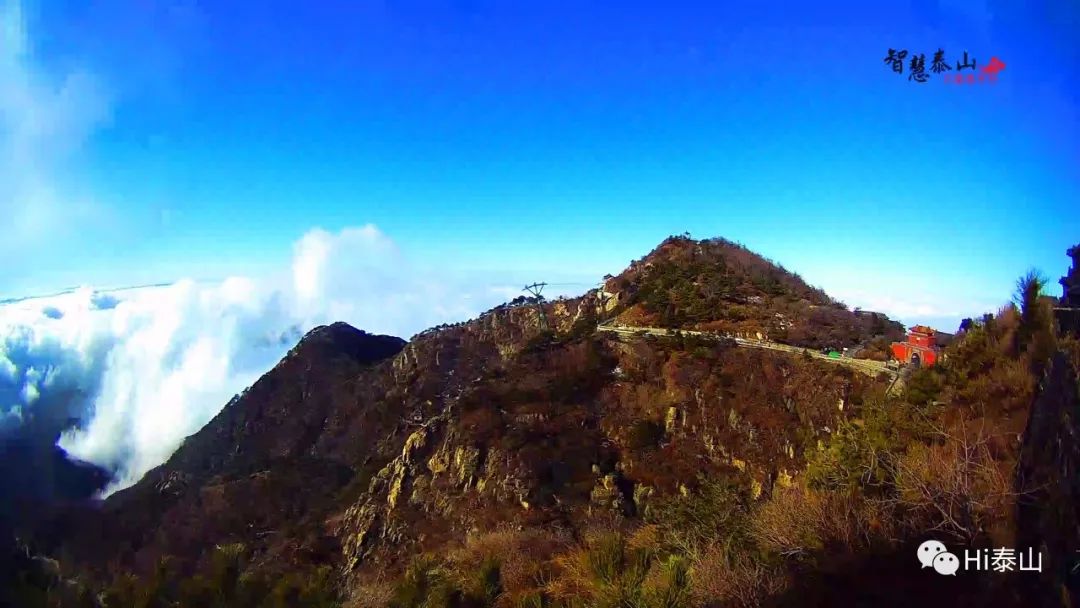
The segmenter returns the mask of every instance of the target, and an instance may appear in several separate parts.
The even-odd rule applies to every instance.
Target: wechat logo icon
[[[917,550],[917,557],[923,568],[932,567],[938,574],[945,575],[955,575],[959,568],[960,564],[959,560],[955,554],[949,552],[943,543],[935,540],[929,540],[922,543]]]

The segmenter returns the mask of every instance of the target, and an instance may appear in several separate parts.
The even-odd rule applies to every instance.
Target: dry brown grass
[[[987,531],[994,522],[1008,515],[1017,495],[1004,468],[1008,465],[994,458],[993,439],[983,428],[976,428],[962,420],[951,429],[936,431],[942,441],[931,445],[915,444],[893,465],[892,476],[896,487],[895,506],[908,513],[907,522],[911,527],[945,532],[969,542]]]
[[[583,542],[568,547],[553,560],[554,567],[553,576],[546,586],[545,591],[554,599],[565,602],[594,596],[597,590],[597,578],[594,565],[591,560],[595,559],[595,548],[607,541],[619,537],[618,528],[608,522],[596,522],[583,533]]]
[[[892,532],[892,521],[880,503],[873,502],[853,493],[815,490],[799,486],[779,491],[752,516],[750,528],[751,535],[761,547],[784,556],[794,556],[807,554],[834,543],[853,548],[868,546],[876,540],[889,538]]]
[[[842,546],[854,550],[891,537],[893,526],[882,504],[868,500],[855,493],[811,489],[801,485],[790,488],[776,490],[770,500],[764,503],[749,517],[749,536],[762,551],[794,559],[808,557],[828,547]],[[790,584],[788,563],[762,562],[746,551],[734,551],[721,543],[714,543],[703,550],[693,563],[692,598],[694,605],[707,607],[736,606],[742,607],[759,606],[769,597],[783,592]]]
[[[394,587],[392,583],[383,581],[377,581],[375,582],[363,583],[355,587],[343,604],[343,608],[386,608],[389,604],[393,596]]]
[[[556,576],[545,588],[548,596],[555,600],[557,606],[622,607],[682,608],[687,606],[690,589],[688,562],[681,557],[661,554],[657,551],[658,529],[652,526],[644,526],[627,535],[617,532],[595,533],[556,558],[557,569]]]
[[[544,589],[552,576],[552,558],[568,547],[569,540],[559,533],[532,528],[520,530],[508,525],[492,531],[470,536],[464,546],[449,553],[448,560],[454,572],[465,573],[476,572],[485,560],[494,559],[499,563],[500,579],[504,591],[499,605],[513,605],[519,597]]]
[[[655,549],[661,546],[663,532],[659,526],[651,524],[647,524],[638,528],[631,533],[627,541],[627,546],[632,549]]]
[[[593,589],[593,583],[588,564],[588,547],[574,547],[555,559],[556,575],[549,581],[544,590],[554,599],[564,603],[575,599],[591,597]]]
[[[786,573],[780,567],[769,567],[745,557],[729,559],[724,549],[717,546],[705,551],[692,565],[691,603],[696,606],[713,608],[729,606],[747,608],[760,606],[766,598],[783,592],[790,584]]]

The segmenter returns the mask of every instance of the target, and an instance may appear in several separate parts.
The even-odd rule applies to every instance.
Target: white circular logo
[[[935,557],[942,553],[946,552],[947,550],[944,544],[935,540],[929,540],[922,543],[917,550],[917,557],[923,568],[929,567],[933,567]]]
[[[933,566],[936,572],[943,575],[955,575],[960,565],[959,560],[956,555],[946,551],[938,554],[933,561]]]

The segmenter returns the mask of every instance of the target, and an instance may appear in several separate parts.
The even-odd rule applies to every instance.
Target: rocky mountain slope
[[[650,500],[688,491],[701,473],[745,476],[755,496],[791,479],[809,450],[873,387],[873,381],[850,372],[788,356],[706,344],[624,343],[592,336],[598,319],[648,304],[641,291],[659,289],[640,268],[633,267],[613,282],[626,286],[606,303],[598,292],[544,306],[552,332],[541,333],[538,310],[527,302],[495,309],[470,322],[423,333],[409,342],[365,334],[341,323],[313,330],[275,367],[138,484],[108,499],[102,511],[70,528],[79,540],[68,543],[72,557],[93,567],[107,564],[149,573],[163,555],[193,568],[208,547],[237,541],[255,549],[268,564],[336,562],[346,572],[398,566],[403,559],[498,524],[582,526],[594,515],[608,510],[632,517],[647,510]],[[740,260],[722,261],[736,249],[725,244],[715,258],[700,252],[691,264],[679,257],[692,243],[676,239],[662,245],[644,264],[682,267],[680,279],[705,285],[719,275],[733,287],[725,298],[749,298],[760,290],[751,273],[765,269],[773,298],[835,305],[787,274],[742,251]],[[777,305],[762,303],[761,319]],[[721,316],[728,300],[716,303]]]
[[[244,586],[223,573],[243,571],[276,582],[305,571],[334,597],[356,606],[485,605],[603,605],[603,593],[634,594],[645,605],[755,605],[765,596],[793,606],[814,595],[827,599],[830,579],[852,582],[818,562],[821,552],[867,576],[905,554],[912,530],[936,529],[932,506],[916,501],[920,466],[949,461],[950,443],[927,429],[951,429],[956,417],[933,404],[945,402],[1015,436],[1034,388],[1016,364],[1015,315],[977,328],[956,347],[957,377],[929,370],[911,378],[903,400],[887,394],[889,382],[805,356],[739,347],[724,340],[632,338],[594,332],[600,321],[758,333],[806,347],[864,343],[896,331],[889,320],[855,314],[775,265],[727,241],[672,238],[597,291],[541,306],[524,300],[498,307],[469,322],[428,330],[409,341],[370,335],[340,323],[310,331],[284,359],[141,481],[95,508],[67,514],[50,524],[36,542],[77,576],[105,585],[131,572],[161,588],[164,567],[175,580],[226,575],[228,589]],[[939,529],[973,542],[989,532],[987,516],[976,508]],[[1017,448],[1015,440],[995,443],[992,462],[977,461],[981,472],[1011,465]],[[870,590],[884,597],[911,582],[902,576]],[[221,559],[243,553],[242,565],[222,570]],[[223,605],[270,605],[234,596]],[[851,561],[869,550],[879,561]],[[988,410],[985,391],[997,391]]]
[[[879,313],[862,313],[851,311],[818,288],[811,287],[799,276],[735,243],[722,239],[697,240],[675,237],[667,240],[647,256],[635,262],[623,273],[606,281],[604,290],[610,306],[619,308],[618,321],[623,324],[707,330],[761,337],[784,343],[813,348],[854,346],[878,337],[897,340],[903,333],[903,327]]]

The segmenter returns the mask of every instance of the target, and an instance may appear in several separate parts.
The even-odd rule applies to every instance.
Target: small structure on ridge
[[[902,342],[892,342],[891,349],[893,356],[902,363],[917,366],[931,366],[935,364],[941,350],[936,341],[936,331],[928,326],[916,325],[909,330],[906,341]]]
[[[1066,335],[1080,336],[1080,243],[1068,249],[1066,253],[1072,260],[1072,264],[1066,276],[1059,279],[1063,289],[1063,294],[1058,304],[1055,308],[1055,312],[1061,332]]]

